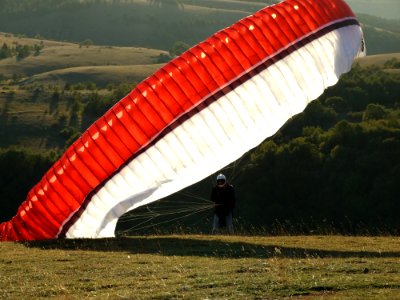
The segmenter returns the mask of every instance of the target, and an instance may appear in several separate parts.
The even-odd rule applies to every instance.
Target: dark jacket
[[[212,189],[211,195],[211,199],[215,204],[215,213],[216,213],[218,217],[224,217],[230,213],[232,213],[234,208],[236,199],[235,198],[235,194],[233,186],[227,183],[222,187],[216,186],[215,185]]]

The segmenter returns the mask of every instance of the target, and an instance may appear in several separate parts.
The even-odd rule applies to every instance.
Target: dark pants
[[[219,216],[216,214],[214,214],[213,225],[212,233],[214,234],[219,233],[220,230],[222,226],[220,225],[225,223],[227,230],[229,234],[233,234],[233,227],[232,216],[232,212],[231,212],[224,216]],[[224,220],[219,219],[221,218],[224,218]]]

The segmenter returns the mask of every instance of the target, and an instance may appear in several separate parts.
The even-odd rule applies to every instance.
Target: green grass
[[[169,235],[165,236],[141,236],[124,238],[93,240],[60,240],[24,243],[1,243],[0,274],[0,299],[34,299],[52,297],[59,299],[77,299],[88,298],[111,299],[295,299],[400,299],[400,249],[398,237],[302,236],[264,237],[256,236]]]

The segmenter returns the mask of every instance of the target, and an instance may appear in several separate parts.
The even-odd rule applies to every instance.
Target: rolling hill
[[[0,60],[0,74],[9,78],[16,74],[20,78],[36,76],[43,82],[47,78],[60,79],[64,78],[74,83],[89,80],[97,83],[96,78],[90,78],[89,74],[95,75],[100,73],[107,74],[112,69],[115,76],[120,71],[126,74],[122,76],[114,79],[110,76],[109,80],[116,82],[127,81],[139,81],[148,76],[150,71],[155,69],[159,66],[150,67],[157,62],[157,57],[161,54],[167,54],[167,52],[160,50],[132,47],[94,46],[96,45],[84,46],[78,44],[21,37],[17,37],[10,34],[0,33],[0,44],[14,45],[18,44],[23,45],[43,45],[43,48],[38,55],[31,55],[21,60],[17,60],[15,56]],[[82,69],[79,70],[73,69],[79,67],[92,67],[97,66],[97,71]],[[132,68],[134,76],[129,78],[126,73]],[[77,74],[87,72],[89,78],[82,78],[82,76]],[[104,70],[98,70],[101,65]],[[139,74],[143,70],[144,74]],[[74,78],[75,73],[78,77]],[[100,81],[105,82],[104,78]]]
[[[56,1],[20,0],[17,6],[14,1],[5,1],[0,6],[0,30],[17,34],[24,34],[31,37],[42,36],[50,39],[71,41],[77,43],[90,39],[96,44],[107,45],[133,46],[168,50],[176,41],[182,41],[190,45],[194,45],[219,30],[275,1],[203,0],[158,1],[154,0],[116,0],[112,1],[104,0],[87,0],[83,1],[71,0]],[[357,10],[361,7],[359,1],[350,2],[363,25],[368,47],[370,54],[400,52],[400,46],[399,19],[387,20],[383,18],[382,10],[392,12],[398,10],[395,2],[388,0],[374,5],[380,7],[376,10],[376,17],[364,13],[374,14],[374,10]],[[371,4],[364,1],[366,8]]]
[[[143,0],[125,1],[49,1],[47,5],[36,1],[22,1],[18,7],[11,2],[0,10],[0,27],[3,31],[15,33],[23,33],[29,36],[33,37],[39,34],[49,39],[64,40],[79,42],[89,38],[96,44],[109,45],[138,46],[168,50],[176,41],[182,40],[189,44],[194,44],[202,40],[214,32],[233,23],[233,22],[246,16],[251,12],[261,8],[265,4],[254,2],[247,3],[239,1],[223,1],[222,8],[217,7],[222,1],[215,1],[215,5],[199,6],[200,1],[186,4],[182,7],[170,4],[156,5],[151,5],[151,1]],[[204,1],[209,4],[214,1]]]
[[[65,68],[41,73],[30,77],[20,82],[21,85],[57,85],[62,86],[66,84],[76,84],[84,82],[89,83],[94,83],[99,87],[104,87],[111,83],[119,83],[123,82],[132,83],[137,83],[141,81],[145,78],[151,75],[154,71],[162,66],[162,64],[150,64],[148,65],[139,65],[117,66],[89,66]]]
[[[0,124],[1,128],[0,137],[0,147],[21,146],[36,150],[62,147],[72,132],[62,133],[62,128],[71,124],[70,113],[72,104],[78,101],[78,111],[82,110],[81,101],[86,103],[95,97],[99,102],[104,101],[112,102],[115,97],[116,90],[104,89],[111,84],[118,85],[122,83],[128,83],[124,91],[128,90],[148,76],[161,66],[157,61],[159,55],[167,55],[167,51],[146,48],[99,46],[95,45],[83,46],[78,44],[14,36],[12,34],[0,33],[0,44],[6,43],[10,46],[21,45],[42,45],[43,47],[38,55],[32,54],[25,58],[18,60],[15,56],[0,60]],[[73,87],[69,92],[63,89],[68,86],[81,85],[78,91]],[[95,89],[87,90],[86,84],[94,84]],[[84,121],[77,119],[79,124]]]

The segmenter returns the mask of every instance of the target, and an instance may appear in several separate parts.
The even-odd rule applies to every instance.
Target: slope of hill
[[[372,54],[387,53],[400,52],[400,19],[396,20],[389,20],[369,15],[361,14],[358,17],[358,18],[362,24],[363,29],[367,47],[367,53]]]
[[[150,5],[151,1],[141,0],[133,0],[129,1],[115,1],[111,2],[101,1],[94,3],[75,1],[66,1],[63,6],[61,1],[56,3],[42,4],[36,3],[36,7],[31,7],[28,1],[23,1],[26,5],[25,9],[13,8],[13,2],[9,4],[9,10],[0,10],[0,27],[4,32],[23,33],[29,36],[41,35],[52,39],[73,41],[78,42],[87,39],[91,39],[97,44],[133,46],[131,45],[162,49],[169,49],[176,41],[181,40],[189,44],[193,44],[202,40],[214,32],[244,17],[250,13],[247,9],[255,10],[260,8],[261,4],[253,3],[249,5],[239,1],[229,1],[224,3],[228,8],[214,8],[188,4],[183,7],[172,5]]]
[[[0,27],[4,31],[27,35],[33,37],[39,35],[52,39],[79,42],[89,39],[96,44],[146,47],[167,50],[177,41],[182,41],[190,45],[194,44],[204,39],[213,33],[275,1],[202,0],[158,1],[154,0],[106,1],[75,0],[63,1],[35,1],[21,0],[17,6],[14,1],[5,1],[0,10]],[[369,54],[400,52],[400,33],[394,28],[400,28],[397,20],[390,20],[359,14],[360,21],[363,23]]]
[[[166,56],[167,52],[160,50],[130,47],[86,46],[70,43],[19,37],[8,34],[0,33],[0,44],[5,43],[11,47],[17,44],[31,46],[41,44],[43,47],[37,55],[32,54],[22,59],[18,59],[14,56],[0,60],[0,125],[2,129],[0,133],[0,147],[21,146],[36,150],[63,147],[67,139],[83,126],[87,126],[92,120],[87,118],[83,120],[78,116],[88,102],[101,103],[101,107],[111,106],[112,102],[126,94],[134,85],[150,75],[161,66],[157,61],[160,54]],[[118,88],[121,83],[127,83],[126,87]],[[66,131],[62,131],[66,127],[71,128]],[[94,110],[99,111],[99,107]]]
[[[89,83],[87,82],[94,83],[99,87],[104,87],[111,83],[120,83],[122,82],[137,83],[149,76],[162,66],[162,64],[151,64],[149,65],[139,65],[117,66],[94,66],[74,67],[40,73],[20,82],[21,85],[57,85],[62,86],[67,84]]]
[[[0,73],[5,77],[11,77],[14,73],[19,77],[23,77],[37,75],[41,73],[59,70],[66,68],[89,66],[110,66],[151,65],[157,62],[157,57],[161,54],[167,54],[165,51],[152,49],[128,47],[95,46],[95,45],[86,46],[70,43],[65,43],[43,40],[29,38],[15,37],[9,34],[0,33],[0,44],[6,43],[10,47],[17,44],[24,45],[43,45],[43,48],[38,55],[31,55],[18,61],[15,56],[0,60]],[[149,73],[147,71],[144,77]]]

